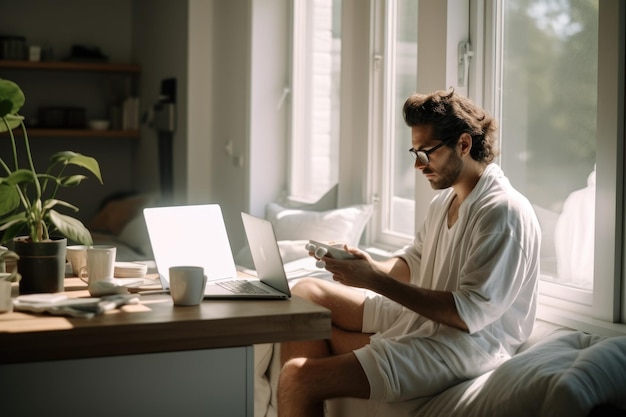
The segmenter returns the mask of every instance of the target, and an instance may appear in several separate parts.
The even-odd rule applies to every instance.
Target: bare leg
[[[323,358],[294,358],[285,363],[280,375],[278,395],[278,417],[322,417],[324,412],[323,406],[324,400],[339,397],[369,398],[370,391],[369,382],[356,357],[352,352],[340,355]]]
[[[363,292],[335,283],[312,278],[302,280],[292,289],[292,293],[329,309],[331,313],[333,327],[330,340],[325,340],[282,343],[281,348],[281,360],[283,364],[278,385],[278,416],[283,417],[323,416],[323,403],[327,399],[347,396],[365,398],[369,397],[369,383],[364,372],[352,351],[368,344],[370,335],[362,333],[363,304],[365,297]]]
[[[297,357],[316,358],[328,357],[332,354],[346,353],[363,346],[369,342],[369,335],[361,333],[364,295],[362,291],[353,289],[339,284],[313,278],[308,278],[301,281],[291,289],[293,294],[327,308],[331,311],[331,316],[333,327],[331,340],[322,340],[282,343],[281,348],[281,363],[285,363],[289,359]]]

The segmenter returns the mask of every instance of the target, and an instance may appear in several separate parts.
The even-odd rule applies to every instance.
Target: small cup
[[[185,306],[191,306],[200,304],[203,299],[207,278],[202,267],[196,266],[174,266],[169,268],[170,291],[174,305]]]
[[[114,281],[114,267],[116,256],[116,247],[107,245],[95,245],[87,248],[86,255],[87,259],[86,266],[81,267],[78,276],[82,280],[88,284],[92,284],[99,281]]]
[[[37,45],[32,45],[30,46],[29,47],[29,61],[37,62],[41,60],[41,46]]]
[[[3,246],[0,246],[0,273],[4,273],[7,272],[6,266],[6,262],[2,256],[1,256],[3,252],[8,252],[8,248]]]
[[[9,273],[0,273],[0,313],[9,312],[13,310],[12,297],[12,284],[10,281],[6,281],[6,278],[12,274]]]
[[[76,277],[80,276],[81,269],[87,265],[87,250],[90,246],[82,245],[71,245],[66,247],[66,254],[67,260],[70,264],[72,272]]]

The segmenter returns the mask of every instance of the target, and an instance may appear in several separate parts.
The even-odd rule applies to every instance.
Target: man
[[[384,261],[375,261],[366,253],[354,248],[345,248],[359,259],[341,260],[324,257],[326,268],[341,285],[312,278],[302,281],[293,288],[293,293],[330,309],[332,313],[332,338],[326,341],[284,343],[281,349],[283,365],[278,386],[278,410],[281,417],[323,415],[323,400],[339,397],[353,397],[392,402],[434,395],[457,383],[484,373],[509,358],[529,335],[535,319],[537,279],[539,272],[540,229],[532,207],[526,198],[514,189],[494,161],[496,154],[496,121],[468,99],[451,92],[440,91],[429,95],[413,95],[407,99],[403,111],[405,121],[411,128],[412,147],[409,152],[415,159],[415,168],[423,173],[434,189],[443,190],[431,203],[423,225],[412,243]]]

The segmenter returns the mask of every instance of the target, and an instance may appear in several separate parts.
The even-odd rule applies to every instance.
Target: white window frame
[[[327,147],[318,145],[327,141],[328,148],[332,146],[338,132],[335,131],[335,119],[340,117],[337,113],[337,109],[331,109],[329,117],[316,111],[323,107],[316,107],[316,102],[329,100],[333,105],[333,100],[326,95],[318,93],[328,88],[332,94],[332,83],[327,84],[326,76],[331,75],[334,70],[322,67],[317,59],[320,50],[312,51],[313,46],[320,42],[319,34],[316,33],[315,20],[316,8],[320,7],[320,2],[305,0],[290,0],[292,21],[291,87],[285,88],[284,97],[291,96],[290,116],[289,167],[289,177],[287,183],[287,198],[298,203],[313,203],[338,181],[333,178],[339,164],[339,157],[334,149],[330,150],[330,160],[325,161],[324,155]],[[320,178],[315,154],[321,151],[317,160],[328,164],[323,172],[332,178]],[[332,50],[336,45],[331,37],[328,47]],[[331,74],[325,74],[323,70],[329,70]],[[334,66],[332,58],[329,63]],[[332,20],[332,10],[329,15]],[[322,82],[315,82],[319,78]]]
[[[393,172],[393,144],[391,139],[395,137],[395,127],[394,118],[398,117],[393,98],[395,83],[395,78],[387,74],[396,74],[395,65],[396,2],[392,0],[374,0],[372,23],[371,56],[372,67],[371,86],[372,95],[370,101],[370,153],[373,167],[370,171],[369,181],[371,185],[372,200],[377,203],[378,209],[373,217],[371,238],[376,242],[375,247],[392,250],[403,246],[410,242],[413,230],[404,234],[391,231],[386,220],[390,218],[392,193],[387,187]]]
[[[626,297],[626,287],[623,272],[625,255],[624,238],[626,231],[624,227],[624,118],[625,114],[624,97],[624,62],[626,5],[618,0],[601,0],[599,4],[599,47],[598,66],[598,107],[596,195],[594,293],[541,280],[539,287],[539,303],[538,318],[585,331],[608,335],[626,334],[626,314],[623,301]],[[501,0],[473,0],[472,10],[473,34],[483,53],[479,53],[479,63],[484,69],[485,78],[474,80],[484,88],[475,94],[498,119],[501,108],[497,94],[500,77],[498,71],[499,55],[492,53],[501,49],[498,38],[493,34],[500,33],[498,14],[502,11]]]
[[[373,68],[370,83],[370,120],[369,143],[370,154],[369,187],[368,191],[372,201],[377,202],[377,209],[374,214],[368,236],[370,245],[385,250],[393,250],[409,243],[415,234],[415,230],[404,233],[392,232],[387,226],[385,219],[389,218],[391,190],[387,189],[388,176],[391,175],[392,144],[385,139],[393,137],[394,118],[401,117],[400,109],[389,110],[394,83],[387,78],[388,73],[395,73],[389,66],[394,64],[389,60],[394,57],[392,40],[396,28],[385,26],[386,16],[394,16],[393,0],[373,0],[371,49],[370,54]],[[458,43],[469,38],[469,22],[470,4],[469,0],[420,1],[418,8],[418,33],[417,92],[429,92],[454,87],[458,93],[467,94],[467,86],[458,86]],[[417,170],[415,176],[415,225],[416,231],[423,223],[428,205],[437,192],[430,185]]]

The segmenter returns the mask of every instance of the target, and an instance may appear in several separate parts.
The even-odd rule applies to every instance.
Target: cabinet
[[[86,110],[86,120],[93,118],[109,118],[108,107],[114,102],[123,100],[124,96],[137,95],[137,79],[141,71],[140,66],[135,64],[119,64],[84,62],[56,61],[30,62],[26,61],[0,60],[0,77],[10,79],[19,84],[26,96],[27,102],[22,113],[26,118],[26,122],[37,119],[37,102],[43,102],[49,105],[53,104],[56,96],[60,99],[74,106],[85,104],[88,108]],[[139,129],[130,130],[112,129],[107,130],[40,128],[33,126],[28,129],[29,136],[64,137],[115,137],[139,138]],[[91,74],[105,74],[109,81],[116,78],[115,82],[108,82],[116,92],[117,97],[104,98],[105,103],[101,102],[102,97],[89,96],[86,104],[81,102],[81,92],[82,88],[73,86],[73,82],[77,81],[77,77],[71,74]],[[101,84],[103,78],[89,77],[81,79],[81,83]],[[54,73],[61,74],[61,78],[53,77]],[[71,95],[75,97],[72,103]]]

